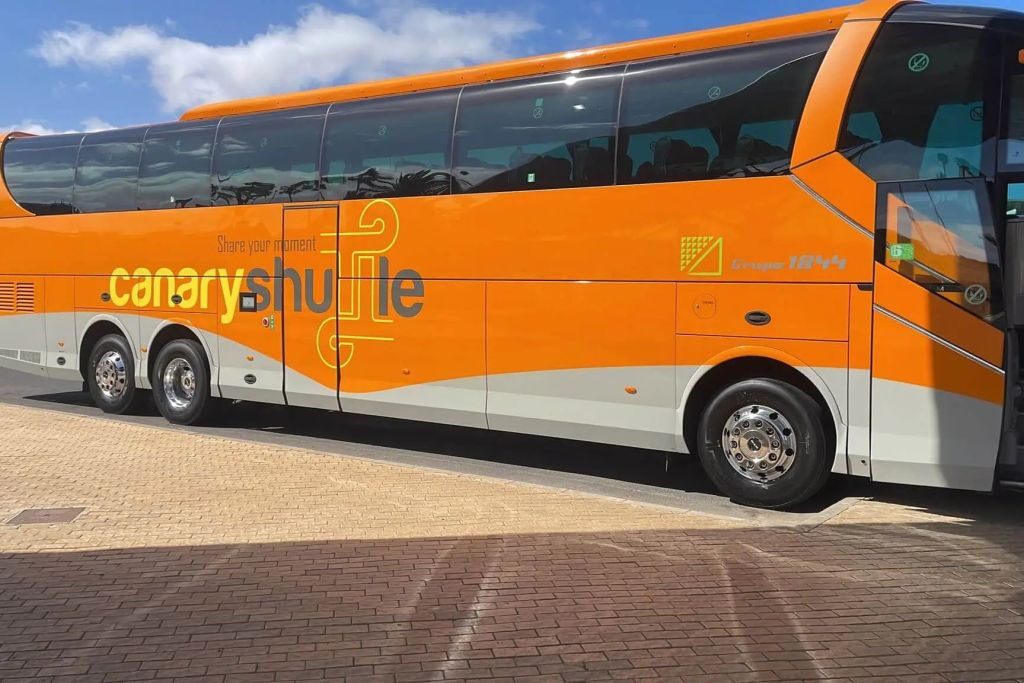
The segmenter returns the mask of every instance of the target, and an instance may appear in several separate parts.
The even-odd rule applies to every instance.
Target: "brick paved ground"
[[[862,502],[812,531],[760,525],[551,489],[0,405],[0,522],[29,507],[85,507],[85,513],[69,525],[0,525],[0,679],[250,681],[303,679],[408,681],[457,679],[580,680],[660,678],[670,680],[757,680],[886,677],[896,680],[1024,680],[1024,500],[877,489],[892,500]]]

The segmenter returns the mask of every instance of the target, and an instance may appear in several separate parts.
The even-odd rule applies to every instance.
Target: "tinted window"
[[[1002,164],[1018,167],[1024,164],[1024,74],[1010,76],[1008,88],[1009,92],[1009,105],[1007,113],[1007,137],[1002,144]]]
[[[452,128],[458,92],[441,93],[339,104],[333,105],[327,122],[323,155],[324,196],[330,199],[343,199],[435,195],[448,193],[451,185],[450,158]]]
[[[1003,315],[998,241],[989,208],[988,190],[983,180],[953,178],[915,182],[903,182],[885,186],[885,263],[899,273],[989,322],[995,322]]]
[[[484,192],[608,185],[613,182],[613,148],[622,68],[612,68],[469,88],[464,89],[460,104],[455,139],[456,186],[459,191]]]
[[[873,178],[880,181],[979,176],[981,172],[983,132],[984,58],[981,46],[982,31],[954,26],[889,23],[882,27],[852,92],[840,147],[847,157]]]
[[[326,107],[315,108],[241,117],[225,118],[218,129],[214,158],[213,199],[215,205],[232,205],[319,200],[318,161]]]
[[[144,143],[140,171],[138,198],[139,209],[149,209],[183,208],[209,205],[211,197],[210,168],[216,124],[185,123],[150,128]]]
[[[812,83],[832,37],[825,35],[691,55],[631,65],[625,77],[619,145],[619,182],[657,182],[774,174],[788,170],[796,128]]]
[[[79,151],[74,190],[74,208],[77,213],[88,213],[137,210],[136,195],[141,144],[146,129],[135,129],[110,131],[86,135]]]
[[[3,152],[4,175],[6,183],[15,201],[26,210],[38,215],[68,214],[72,212],[72,198],[76,161],[81,135],[62,135],[11,139],[5,146]]]

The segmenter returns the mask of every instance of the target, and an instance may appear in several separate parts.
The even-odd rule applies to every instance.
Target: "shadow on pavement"
[[[258,680],[312,678],[399,681],[502,677],[528,680],[585,680],[655,676],[675,680],[760,680],[870,677],[963,681],[1024,676],[1024,571],[1021,527],[938,523],[897,525],[826,525],[803,535],[776,528],[620,532],[246,544],[0,554],[0,678],[64,676],[81,681],[123,680],[135,676],[175,677],[206,676],[211,680]]]
[[[460,470],[459,464],[472,463],[487,467],[481,473],[501,477],[519,478],[502,465],[526,468],[536,473],[555,473],[623,483],[646,489],[659,489],[663,497],[673,492],[693,494],[740,510],[717,492],[695,457],[674,453],[519,434],[267,404],[241,402],[226,405],[212,423],[192,431],[245,438],[380,459],[385,450],[398,450],[410,455],[441,456],[411,461],[415,464]],[[789,512],[795,516],[822,513],[849,496],[865,495],[863,481],[837,476],[817,495]],[[30,401],[93,409],[89,394],[79,391],[25,396]],[[533,477],[531,482],[565,486],[564,480],[549,482]],[[161,418],[155,418],[153,424],[168,426]],[[353,444],[370,448],[353,452]]]

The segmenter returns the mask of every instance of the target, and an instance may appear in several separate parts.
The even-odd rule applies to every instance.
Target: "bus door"
[[[874,480],[980,490],[991,490],[1002,428],[1004,319],[999,255],[988,184],[984,179],[948,178],[934,180],[880,184],[876,241],[872,353],[871,430],[871,469]]]
[[[1000,206],[998,215],[1005,218],[1004,286],[1007,315],[1007,361],[1006,368],[1008,381],[1006,417],[1000,456],[998,479],[1005,485],[1015,482],[1017,488],[1024,479],[1024,363],[1022,332],[1024,328],[1024,39],[1014,36],[1006,39],[1004,60],[1007,85],[1004,89],[1003,117],[999,150],[999,197],[1004,203]]]
[[[289,405],[339,410],[338,391],[340,379],[338,364],[338,317],[337,310],[338,268],[338,204],[312,206],[297,206],[284,208],[282,225],[280,294],[284,347],[283,359],[285,396]]]
[[[1022,378],[1021,333],[1024,328],[1024,172],[1002,177],[1000,195],[1005,201],[1000,211],[1005,213],[1004,286],[1008,335],[1006,359],[1007,385],[1007,407],[1003,438],[1001,443],[998,478],[1003,483],[1024,481],[1024,446],[1021,436],[1024,431],[1024,397]]]

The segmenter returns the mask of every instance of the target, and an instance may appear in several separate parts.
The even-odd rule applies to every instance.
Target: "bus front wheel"
[[[210,378],[202,347],[196,341],[181,339],[169,343],[159,352],[154,366],[153,393],[159,412],[171,423],[183,425],[193,425],[203,420],[211,403]]]
[[[777,509],[792,507],[818,492],[825,485],[831,470],[828,442],[824,426],[825,412],[819,404],[799,388],[782,381],[771,379],[750,379],[725,388],[707,406],[698,425],[698,453],[705,471],[718,488],[735,501],[752,506]]]

